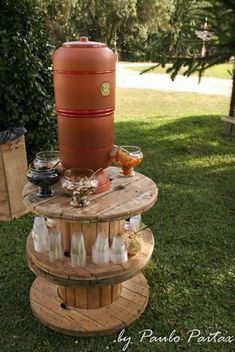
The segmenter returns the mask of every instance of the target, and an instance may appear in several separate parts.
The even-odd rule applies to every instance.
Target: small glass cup
[[[59,151],[41,151],[36,154],[36,159],[35,157],[34,164],[35,168],[40,169],[50,169],[56,166],[56,164],[59,164],[60,160]]]

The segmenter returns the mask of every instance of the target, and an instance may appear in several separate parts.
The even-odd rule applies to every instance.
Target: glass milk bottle
[[[101,233],[100,232],[97,236],[97,237],[96,241],[92,247],[92,260],[94,264],[107,264],[110,260],[110,250],[109,246],[108,237],[105,235]]]
[[[85,267],[86,263],[86,252],[83,234],[78,232],[77,234],[76,232],[72,234],[71,247],[71,262],[73,267]]]
[[[49,249],[49,235],[48,231],[44,217],[39,217],[39,216],[34,218],[34,222],[32,232],[32,234],[34,246],[35,251],[38,252],[48,251]]]
[[[129,227],[130,225],[130,230],[135,232],[139,231],[141,222],[141,214],[133,216],[130,218]]]
[[[52,261],[56,260],[60,260],[60,261],[64,259],[64,255],[63,242],[62,234],[58,229],[56,225],[56,223],[53,224],[55,225],[51,224],[49,232],[49,252],[50,260]]]
[[[125,263],[128,259],[127,251],[126,246],[123,239],[121,235],[117,235],[113,237],[113,238],[110,257],[112,262],[112,263],[117,264]]]

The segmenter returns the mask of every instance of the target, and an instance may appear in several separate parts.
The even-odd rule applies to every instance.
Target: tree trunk
[[[233,72],[233,78],[232,76],[233,82],[232,87],[232,91],[230,103],[230,107],[229,116],[234,117],[235,117],[235,66]]]
[[[235,119],[235,65],[233,70],[232,77],[232,90],[230,102],[229,117],[234,117]],[[225,122],[224,129],[224,136],[229,136],[231,134],[233,126],[233,124],[228,122]]]

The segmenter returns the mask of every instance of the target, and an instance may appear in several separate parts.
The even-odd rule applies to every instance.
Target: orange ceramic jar
[[[65,43],[53,53],[54,85],[57,117],[58,119],[58,137],[61,162],[65,168],[86,168],[95,170],[109,166],[111,162],[109,156],[113,146],[114,109],[115,107],[115,58],[114,54],[105,44],[96,42],[88,41],[88,37],[81,37],[79,41]]]

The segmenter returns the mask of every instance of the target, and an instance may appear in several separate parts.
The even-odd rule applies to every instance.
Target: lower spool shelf
[[[104,307],[96,309],[84,309],[68,307],[64,304],[58,292],[58,286],[40,277],[36,278],[31,288],[30,295],[30,301],[32,310],[35,316],[45,325],[58,332],[74,336],[82,336],[105,335],[113,333],[127,327],[136,320],[137,320],[144,311],[148,302],[149,296],[149,290],[147,281],[142,273],[122,283],[120,296],[112,303]]]

